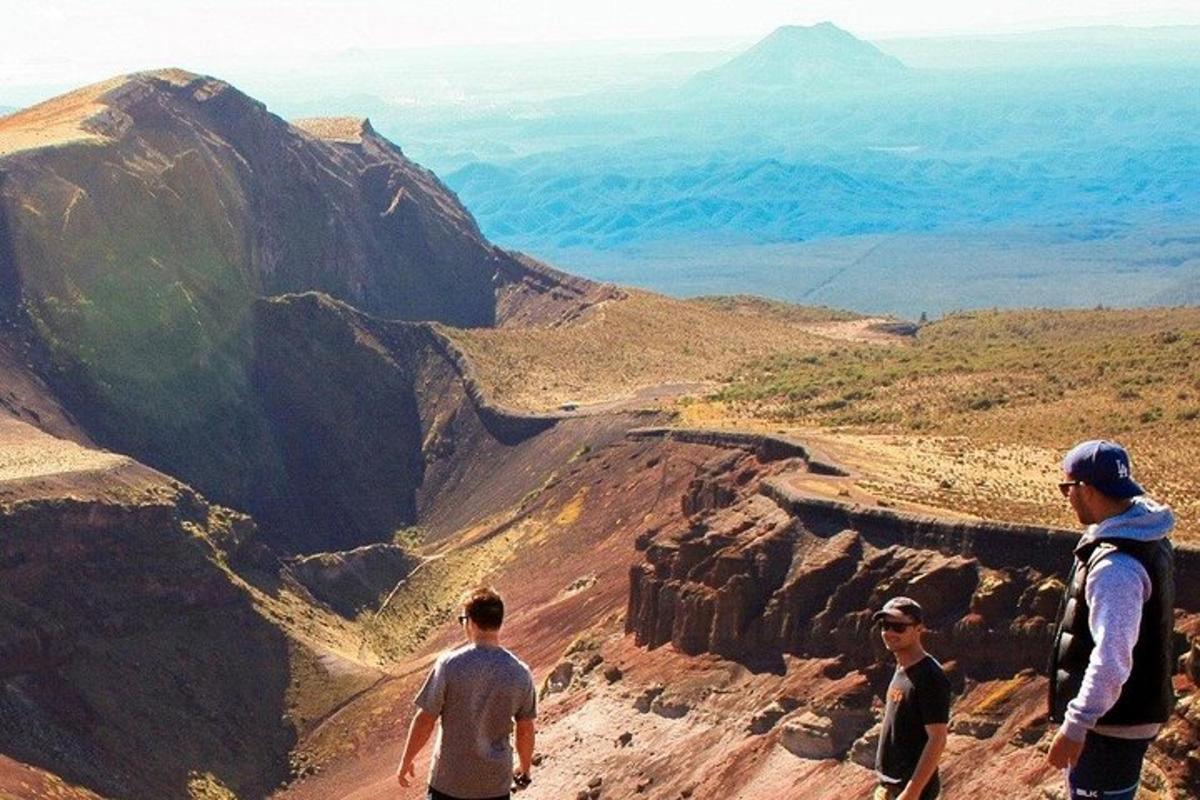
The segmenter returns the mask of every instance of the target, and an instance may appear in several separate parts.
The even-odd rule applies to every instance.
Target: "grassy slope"
[[[651,385],[724,381],[738,366],[789,348],[820,352],[830,349],[833,343],[812,334],[804,323],[843,317],[837,312],[814,310],[805,313],[801,321],[780,313],[747,313],[754,303],[744,300],[684,302],[633,290],[627,300],[608,302],[577,326],[530,330],[504,329],[446,330],[470,355],[479,375],[500,402],[528,408],[550,408],[567,401],[588,402],[610,400]]]
[[[1152,493],[1177,508],[1181,539],[1200,539],[1193,521],[1200,511],[1200,477],[1195,468],[1200,452],[1200,309],[974,312],[953,315],[922,328],[917,338],[893,340],[891,346],[813,336],[823,318],[836,323],[841,316],[827,311],[764,307],[743,298],[683,302],[637,293],[628,302],[608,304],[596,317],[577,327],[528,332],[492,331],[453,332],[479,365],[480,377],[506,402],[530,407],[609,398],[648,385],[679,381],[710,381],[721,385],[709,398],[681,403],[685,423],[794,431],[819,443],[861,470],[860,484],[878,495],[988,517],[1072,526],[1072,519],[1053,486],[1061,453],[1078,439],[1114,437],[1132,449],[1138,476]]]
[[[889,348],[848,345],[824,356],[801,352],[782,353],[749,365],[716,398],[725,414],[778,424],[838,431],[847,437],[886,433],[903,448],[920,451],[906,485],[896,474],[885,480],[893,494],[938,506],[953,506],[986,516],[1005,516],[1071,525],[1070,517],[1051,489],[1058,454],[1075,441],[1097,437],[1115,438],[1131,448],[1138,474],[1152,493],[1175,506],[1181,519],[1181,536],[1194,539],[1199,479],[1194,468],[1200,449],[1200,308],[1142,310],[976,312],[954,315],[924,328],[911,345]]]

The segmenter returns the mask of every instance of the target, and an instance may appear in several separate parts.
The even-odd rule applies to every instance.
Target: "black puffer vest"
[[[1081,543],[1075,550],[1075,559],[1061,608],[1050,662],[1049,705],[1051,719],[1061,723],[1068,704],[1078,693],[1095,643],[1089,628],[1085,586],[1088,573],[1103,557],[1118,551],[1136,558],[1147,571],[1152,585],[1151,596],[1143,606],[1138,638],[1133,653],[1133,667],[1116,703],[1097,723],[1104,725],[1138,725],[1166,722],[1174,708],[1172,648],[1174,594],[1173,549],[1167,538],[1151,541],[1112,538]]]

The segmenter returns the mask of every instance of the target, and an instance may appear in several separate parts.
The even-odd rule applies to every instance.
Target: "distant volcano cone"
[[[892,80],[905,74],[906,68],[899,60],[885,54],[873,45],[858,38],[828,22],[812,26],[784,26],[777,29],[750,49],[721,66],[698,75],[694,81],[699,85],[774,88],[859,85]]]

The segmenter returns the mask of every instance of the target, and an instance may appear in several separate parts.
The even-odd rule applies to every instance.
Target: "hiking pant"
[[[1134,800],[1139,786],[1142,763],[1151,739],[1124,739],[1088,732],[1080,758],[1068,773],[1068,797],[1072,800]]]

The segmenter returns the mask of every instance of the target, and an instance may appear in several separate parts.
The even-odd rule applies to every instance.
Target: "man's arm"
[[[526,775],[530,775],[535,744],[535,719],[530,719],[516,720],[515,736],[518,761],[518,771]]]
[[[411,723],[402,759],[397,771],[397,777],[401,786],[408,787],[415,776],[414,762],[416,757],[426,745],[437,724],[438,717],[422,709],[418,710]]]
[[[928,739],[923,749],[914,772],[912,776],[896,800],[918,800],[937,768],[938,763],[946,744],[948,733],[948,725],[944,723],[924,725]]]

